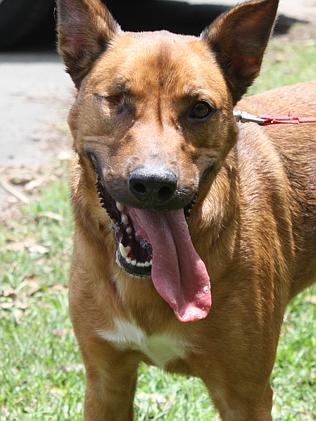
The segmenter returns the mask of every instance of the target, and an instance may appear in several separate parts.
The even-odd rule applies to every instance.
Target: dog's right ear
[[[268,42],[275,19],[278,5],[278,0],[249,0],[234,7],[219,17],[201,34],[201,38],[208,43],[222,69],[231,91],[234,104],[238,101],[259,73],[264,52]]]
[[[66,65],[67,70],[74,82],[77,88],[79,88],[82,80],[89,72],[94,62],[107,47],[111,40],[120,28],[107,9],[99,0],[57,0],[57,6],[58,24],[57,28],[58,34],[58,50]]]

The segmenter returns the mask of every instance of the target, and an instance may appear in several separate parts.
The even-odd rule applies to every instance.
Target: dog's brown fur
[[[173,360],[165,368],[173,372],[199,376],[205,383],[215,404],[224,420],[271,420],[272,392],[269,382],[285,307],[291,298],[316,278],[316,125],[258,127],[254,124],[236,125],[232,113],[233,108],[259,71],[263,54],[275,16],[277,0],[252,1],[237,7],[220,18],[205,32],[202,39],[174,35],[166,32],[133,34],[122,32],[98,0],[59,0],[59,49],[79,90],[69,118],[78,159],[73,168],[72,197],[75,219],[75,238],[70,287],[71,316],[86,368],[87,380],[85,415],[86,420],[126,420],[132,418],[137,366],[141,360],[153,363],[138,350],[121,350],[100,337],[97,332],[113,328],[114,318],[132,321],[148,335],[167,333],[181,338],[190,344],[184,357]],[[199,190],[198,201],[189,220],[189,228],[194,246],[205,263],[211,278],[213,303],[207,319],[192,323],[180,323],[155,290],[150,280],[132,278],[116,265],[114,238],[108,217],[99,203],[95,188],[95,175],[85,153],[87,146],[99,152],[108,182],[126,178],[130,170],[141,162],[163,163],[178,171],[180,184]],[[316,81],[279,89],[244,99],[237,108],[255,113],[281,114],[293,111],[302,117],[316,112]],[[206,124],[191,126],[179,118],[190,102],[190,95],[200,95],[194,89],[203,92],[219,110]],[[118,117],[113,110],[124,94],[134,110],[133,117]],[[216,162],[213,172],[198,186],[202,173],[212,160]],[[133,94],[124,92],[126,79]],[[110,103],[105,103],[101,96],[106,92]]]

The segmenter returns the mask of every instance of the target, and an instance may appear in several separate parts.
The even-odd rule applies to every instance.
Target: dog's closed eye
[[[95,93],[94,96],[100,103],[105,102],[113,109],[115,109],[116,113],[120,115],[130,110],[130,102],[126,94],[124,93],[115,93],[111,94],[103,93]]]

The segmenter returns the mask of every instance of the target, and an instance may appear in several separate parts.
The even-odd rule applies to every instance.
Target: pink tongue
[[[156,290],[174,311],[177,318],[182,322],[195,321],[205,318],[208,314],[211,304],[210,280],[205,265],[195,250],[193,246],[183,210],[170,211],[165,213],[161,213],[145,210],[133,208],[129,208],[128,212],[130,216],[137,235],[145,239],[151,243],[153,252],[151,276]]]

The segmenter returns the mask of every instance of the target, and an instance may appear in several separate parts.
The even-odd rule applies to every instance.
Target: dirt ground
[[[12,53],[0,54],[0,143],[1,147],[0,162],[0,219],[5,220],[7,214],[21,205],[30,202],[37,194],[39,190],[43,185],[59,176],[60,161],[71,159],[71,142],[66,123],[67,110],[70,106],[74,92],[70,77],[64,73],[63,64],[54,52],[29,52],[25,51],[21,53]],[[295,39],[316,39],[316,0],[303,0],[299,1],[281,0],[280,4],[281,22],[284,26],[292,25],[290,30],[282,36],[285,43]],[[233,5],[238,1],[222,0],[224,1],[192,0],[191,1]]]
[[[1,146],[0,161],[0,209],[3,216],[6,210],[11,211],[20,205],[28,203],[37,192],[41,186],[55,177],[55,172],[59,165],[59,161],[70,158],[71,145],[66,123],[67,113],[71,103],[74,92],[70,78],[66,75],[62,64],[55,52],[34,52],[25,51],[12,53],[0,54],[0,142]]]

